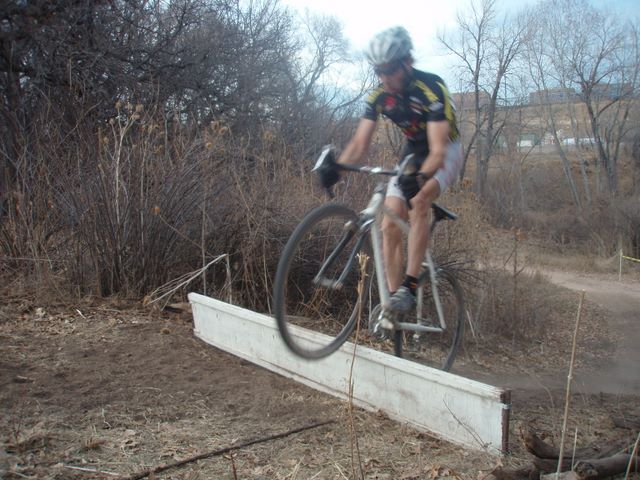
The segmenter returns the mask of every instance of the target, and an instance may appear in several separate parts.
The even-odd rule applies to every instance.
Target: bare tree
[[[537,97],[542,118],[546,121],[547,125],[546,129],[553,137],[555,145],[562,162],[563,171],[574,203],[577,209],[581,211],[582,203],[572,171],[570,161],[562,147],[562,143],[559,134],[561,130],[558,126],[553,107],[554,102],[550,99],[550,92],[555,80],[552,76],[554,71],[553,66],[557,60],[547,46],[551,41],[562,46],[564,37],[558,31],[550,32],[544,32],[547,18],[542,16],[539,11],[533,10],[528,13],[530,30],[526,53],[531,80],[540,93]],[[560,37],[556,38],[549,38],[550,33]]]
[[[187,73],[201,63],[206,54],[204,50],[197,51],[182,39],[202,17],[206,6],[201,0],[139,2],[135,0],[92,0],[15,1],[3,2],[0,38],[0,131],[5,141],[0,148],[0,169],[3,173],[0,194],[3,201],[21,176],[23,189],[32,184],[33,169],[29,163],[32,146],[27,140],[32,133],[30,119],[42,112],[56,112],[56,121],[63,123],[71,133],[81,127],[94,132],[110,117],[116,114],[115,105],[117,100],[124,99],[138,103],[165,102],[179,91],[197,88],[197,77]],[[78,162],[92,161],[89,156]]]
[[[596,153],[595,163],[596,171],[603,170],[610,195],[616,195],[619,189],[618,164],[621,143],[628,134],[628,122],[638,84],[637,28],[629,23],[623,24],[611,13],[598,10],[585,0],[549,0],[536,6],[531,13],[530,22],[537,30],[532,34],[528,49],[532,75],[540,90],[551,133],[554,137],[576,206],[581,209],[582,201],[570,170],[570,164],[562,145],[565,135],[560,135],[557,115],[552,107],[548,94],[551,89],[562,88],[567,95],[565,102],[569,108],[573,141],[576,146],[586,142],[593,145]],[[589,186],[583,169],[583,181],[586,199],[590,199]],[[586,122],[581,122],[576,113],[583,109],[586,113]],[[580,132],[587,132],[586,137],[580,138]],[[580,163],[584,167],[585,158]]]
[[[498,19],[495,0],[481,0],[480,2],[472,1],[468,10],[469,14],[458,13],[457,19],[458,27],[451,40],[445,32],[439,35],[440,42],[460,60],[464,74],[474,96],[475,118],[475,130],[473,136],[475,143],[476,169],[476,191],[482,199],[485,195],[489,163],[495,147],[496,138],[500,134],[503,123],[497,114],[499,107],[500,94],[507,75],[513,67],[514,63],[521,51],[526,30],[521,18],[512,19],[508,17]],[[461,178],[465,175],[462,169]]]
[[[343,27],[337,17],[311,13],[306,11],[299,18],[300,23],[297,54],[293,60],[289,80],[288,94],[284,96],[282,104],[284,125],[283,132],[285,139],[291,142],[301,142],[300,147],[313,149],[335,137],[336,133],[344,130],[344,125],[353,118],[356,105],[372,82],[366,74],[354,75],[344,74],[350,69],[361,67],[363,62],[350,50],[349,44],[343,33]],[[350,78],[353,78],[352,86],[346,86]]]
[[[482,0],[480,7],[474,2],[470,3],[470,12],[467,17],[458,11],[457,17],[458,29],[451,40],[445,32],[440,33],[439,38],[442,44],[450,51],[459,58],[462,64],[462,69],[474,96],[475,127],[473,137],[475,144],[476,161],[477,165],[481,165],[482,146],[479,133],[482,120],[481,95],[482,88],[480,78],[485,67],[486,53],[486,44],[491,24],[495,18],[495,0]],[[466,160],[459,178],[463,179],[466,168]],[[480,190],[482,186],[476,186]]]
[[[221,211],[236,212],[234,201],[220,194],[230,183],[216,172],[215,182],[205,182],[214,170],[231,163],[240,178],[262,161],[277,156],[280,168],[292,159],[289,154],[299,139],[313,136],[309,143],[329,140],[338,121],[346,119],[354,97],[332,88],[324,75],[349,57],[340,25],[331,17],[311,19],[306,23],[304,42],[296,36],[298,25],[278,0],[12,0],[3,2],[0,11],[0,171],[0,252],[12,258],[42,258],[65,251],[77,272],[92,270],[103,295],[125,289],[146,289],[165,277],[177,261],[194,257],[172,252],[179,239],[193,241],[195,232],[206,231],[197,224],[199,203],[214,203]],[[295,127],[285,150],[276,140]],[[78,247],[73,253],[59,245]],[[159,210],[162,219],[149,212]]]

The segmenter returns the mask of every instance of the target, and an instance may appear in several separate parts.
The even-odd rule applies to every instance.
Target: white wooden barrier
[[[358,346],[353,356],[354,344],[347,343],[332,355],[319,361],[308,361],[291,354],[281,339],[273,318],[198,294],[192,293],[188,295],[193,309],[195,335],[214,346],[311,387],[344,399],[348,396],[348,382],[351,362],[354,357],[353,380],[353,403],[368,410],[381,410],[393,419],[407,423],[418,429],[428,431],[446,440],[468,447],[485,450],[497,454],[507,450],[510,395],[508,391],[392,356],[366,347]],[[294,334],[303,341],[312,344],[322,340],[323,335],[301,328],[296,328]]]

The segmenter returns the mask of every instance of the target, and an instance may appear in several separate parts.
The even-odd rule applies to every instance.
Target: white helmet
[[[371,64],[376,65],[381,65],[405,58],[409,55],[413,47],[411,39],[407,31],[404,27],[399,26],[387,29],[375,35],[370,42],[366,54]]]

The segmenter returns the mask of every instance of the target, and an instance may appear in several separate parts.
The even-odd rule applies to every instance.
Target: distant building
[[[457,93],[452,93],[451,98],[455,105],[457,110],[471,110],[475,109],[475,96],[474,92],[459,92]],[[479,102],[480,108],[490,103],[490,96],[484,92],[479,92]]]
[[[520,133],[516,146],[520,148],[527,147],[532,147],[540,144],[540,140],[537,134],[533,133]]]
[[[555,89],[551,89],[532,92],[529,95],[529,103],[533,105],[538,104],[543,104],[564,103],[568,101],[574,101],[580,99],[573,88],[557,88]]]
[[[531,92],[529,95],[529,102],[531,105],[542,104],[547,104],[564,103],[583,99],[583,92],[577,92],[572,88],[556,88]],[[593,85],[591,91],[591,96],[592,100],[615,100],[621,97],[630,96],[633,94],[633,86],[628,83],[614,83],[606,84],[605,83]]]

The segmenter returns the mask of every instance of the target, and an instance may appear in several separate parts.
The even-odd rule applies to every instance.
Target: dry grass
[[[272,282],[280,253],[289,235],[306,211],[327,200],[311,173],[313,150],[306,157],[294,156],[295,146],[283,144],[272,131],[257,132],[251,140],[233,136],[223,124],[215,123],[198,131],[172,123],[149,108],[125,106],[107,129],[92,132],[78,129],[70,133],[54,127],[49,118],[34,119],[34,131],[43,133],[23,141],[36,143],[36,162],[23,162],[25,183],[13,193],[5,221],[0,228],[1,273],[16,282],[55,298],[114,295],[141,298],[161,286],[203,266],[219,255],[229,254],[234,303],[269,313]],[[434,239],[436,259],[455,267],[466,288],[469,308],[476,328],[474,342],[494,341],[497,333],[512,343],[530,341],[553,320],[553,305],[544,304],[550,290],[546,281],[511,272],[478,270],[477,265],[491,265],[499,255],[508,256],[513,247],[491,235],[496,225],[516,225],[531,235],[521,253],[522,264],[554,265],[563,268],[617,272],[614,242],[628,240],[628,251],[632,253],[637,204],[630,198],[600,205],[597,215],[581,220],[566,209],[567,193],[553,160],[527,165],[527,171],[508,168],[503,159],[492,178],[492,198],[487,206],[475,199],[468,182],[449,191],[439,202],[459,214],[458,222],[441,222]],[[215,266],[176,293],[172,301],[182,301],[188,289],[226,298],[228,293],[226,268]],[[348,174],[336,190],[336,200],[357,209],[363,208],[375,181]],[[372,162],[392,166],[400,145],[392,130],[383,125],[372,148]],[[625,265],[625,275],[634,275],[634,265]]]
[[[638,198],[638,186],[633,184],[634,167],[629,153],[622,157],[619,162],[621,183],[619,195],[611,196],[603,185],[598,186],[596,169],[589,167],[587,171],[592,198],[588,201],[582,187],[577,158],[573,158],[572,168],[582,202],[581,209],[574,205],[558,156],[552,152],[538,158],[529,159],[518,165],[518,160],[499,157],[494,158],[494,168],[490,178],[490,187],[486,204],[490,211],[491,224],[501,228],[520,228],[539,238],[548,247],[564,252],[577,252],[588,257],[608,257],[614,254],[621,248],[632,253],[639,253],[640,210]]]

